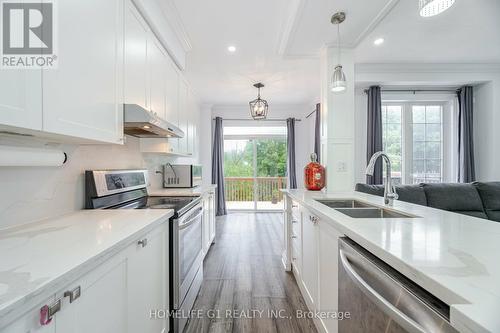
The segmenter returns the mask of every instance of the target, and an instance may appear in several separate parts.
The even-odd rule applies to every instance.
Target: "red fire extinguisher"
[[[314,152],[311,155],[311,161],[304,169],[304,177],[305,187],[309,190],[314,191],[318,191],[324,188],[326,183],[325,174],[325,168],[321,164],[317,162],[317,156]]]

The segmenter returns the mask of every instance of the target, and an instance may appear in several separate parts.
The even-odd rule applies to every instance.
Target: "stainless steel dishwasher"
[[[392,333],[409,332],[457,332],[449,323],[449,306],[430,294],[350,239],[345,237],[340,239],[339,248],[339,312],[349,312],[350,318],[339,321],[339,332],[343,333],[380,332]]]

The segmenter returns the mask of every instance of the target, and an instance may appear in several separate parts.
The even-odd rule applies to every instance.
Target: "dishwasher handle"
[[[354,269],[349,262],[344,250],[340,249],[339,254],[341,262],[347,274],[351,279],[363,292],[369,299],[373,302],[387,315],[401,326],[411,333],[424,333],[428,332],[424,328],[393,305],[369,285]]]

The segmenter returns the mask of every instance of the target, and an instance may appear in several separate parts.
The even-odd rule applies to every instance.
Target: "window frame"
[[[441,182],[452,182],[456,172],[455,154],[452,149],[456,142],[454,130],[452,131],[454,121],[456,121],[456,109],[455,102],[451,97],[443,98],[436,100],[434,98],[428,99],[403,100],[384,96],[382,100],[382,106],[401,106],[401,140],[402,144],[401,151],[401,180],[402,184],[413,184],[412,168],[413,162],[413,123],[412,112],[413,106],[431,106],[435,105],[441,107]]]

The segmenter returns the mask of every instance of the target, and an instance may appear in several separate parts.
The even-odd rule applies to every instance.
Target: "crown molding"
[[[190,39],[186,31],[185,26],[181,18],[177,8],[173,0],[166,1],[161,1],[164,14],[166,17],[168,22],[172,28],[178,39],[180,41],[185,52],[188,52],[192,50],[192,44]]]
[[[295,35],[297,27],[302,15],[306,0],[290,0],[290,8],[284,22],[278,43],[278,47],[277,52],[280,56],[291,56],[288,54],[290,45],[292,40]]]
[[[352,48],[357,46],[380,24],[396,5],[400,0],[389,0],[386,4],[379,12],[375,17],[368,25],[358,36],[352,44]]]

